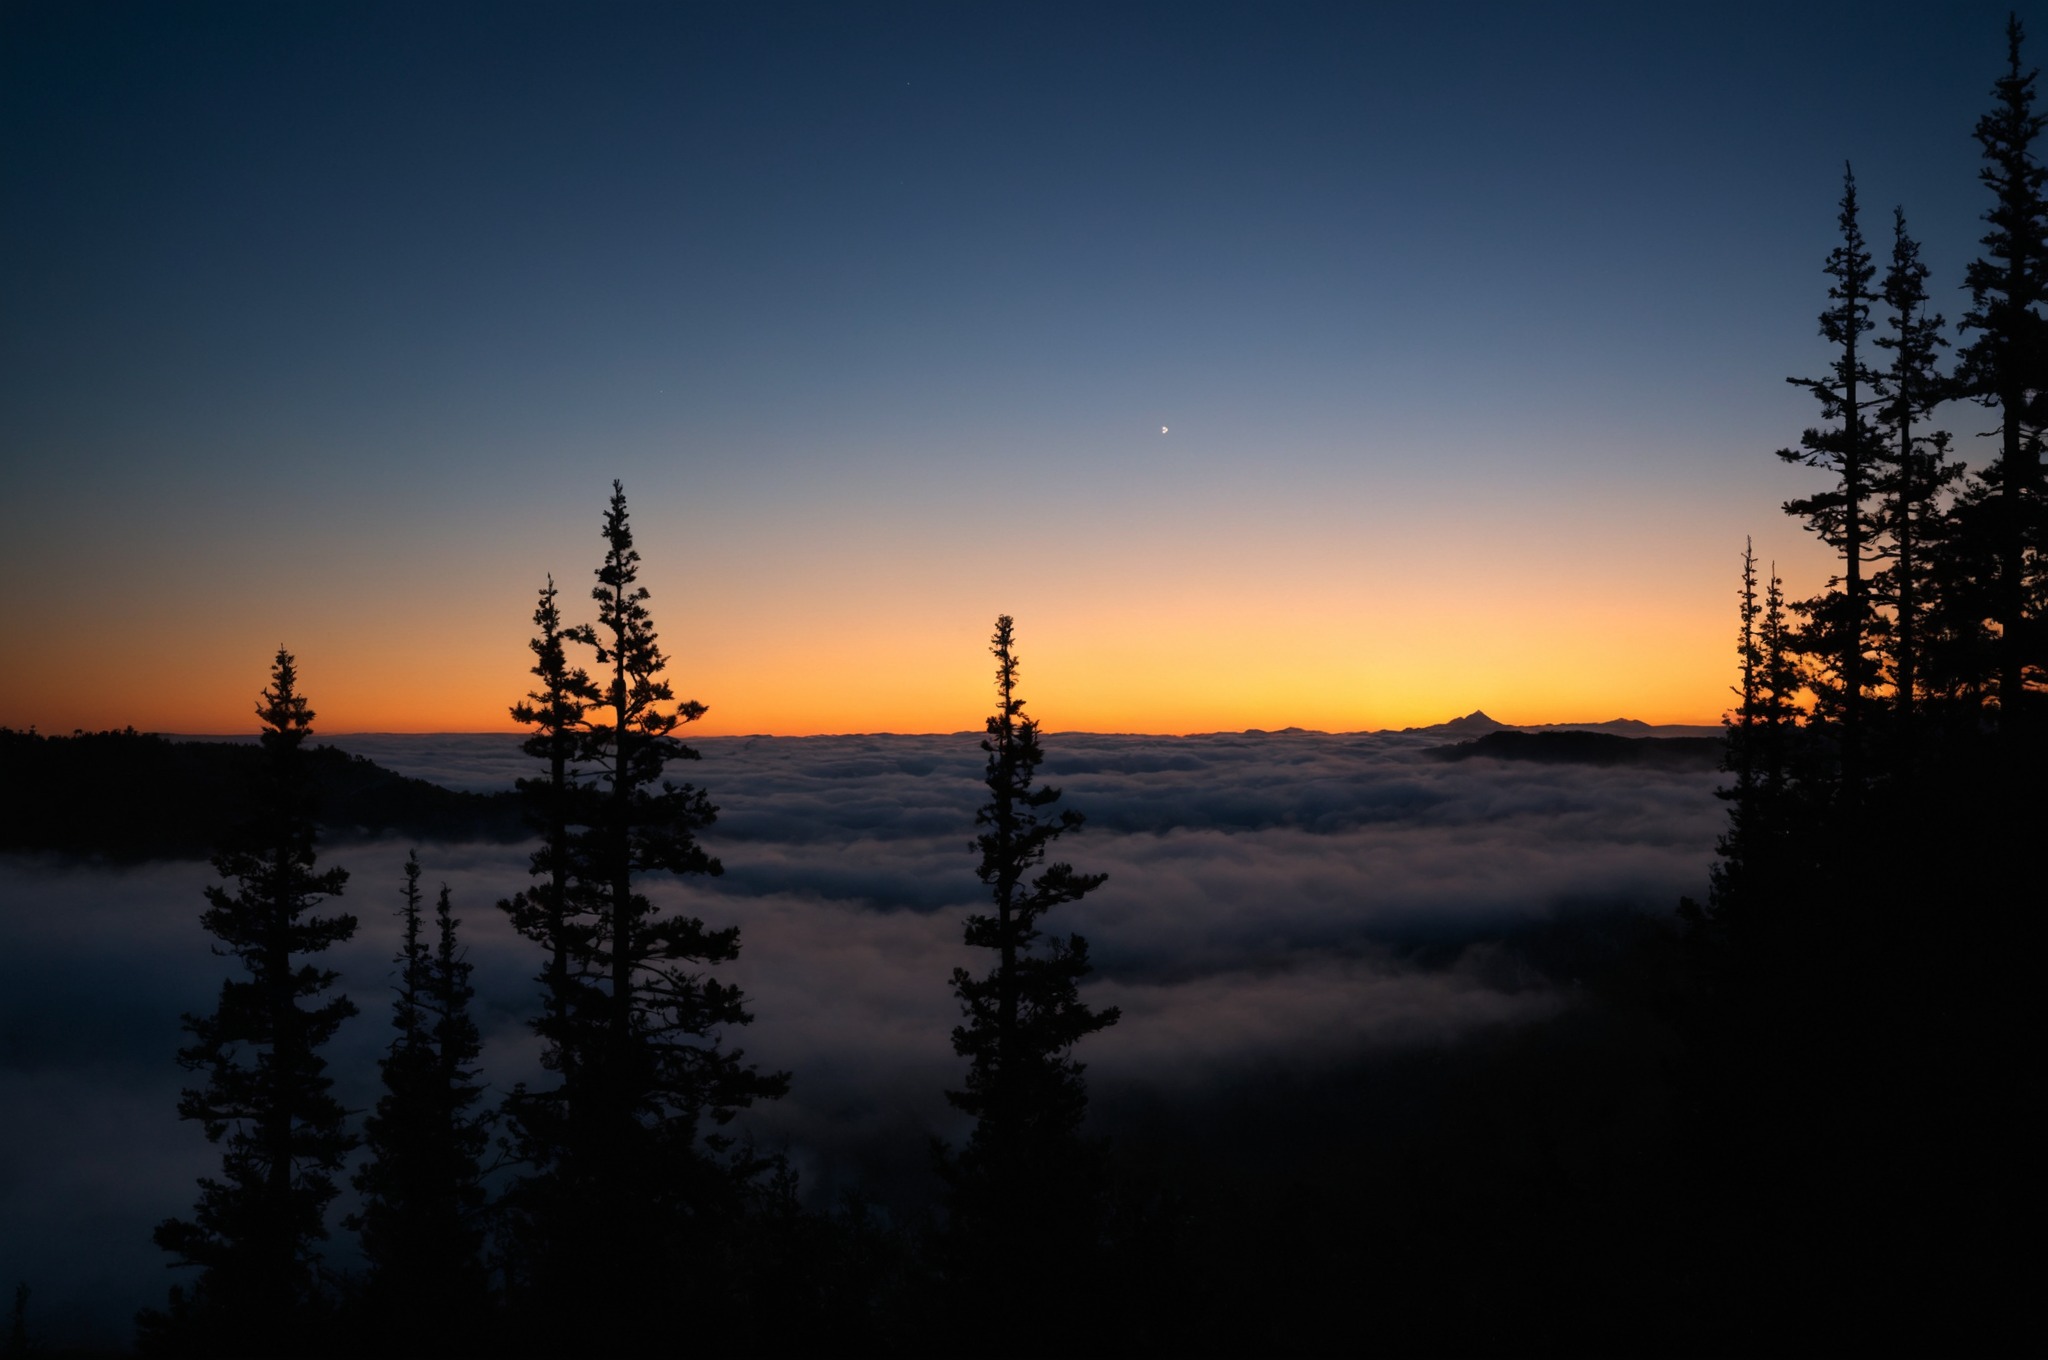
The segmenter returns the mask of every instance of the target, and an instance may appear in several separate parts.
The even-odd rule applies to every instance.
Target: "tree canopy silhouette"
[[[1823,491],[1786,503],[1786,513],[1801,516],[1840,556],[1841,568],[1827,593],[1798,607],[1809,619],[1801,641],[1815,663],[1809,681],[1822,701],[1839,713],[1845,783],[1853,790],[1861,775],[1863,752],[1863,711],[1869,679],[1870,600],[1865,572],[1872,526],[1866,505],[1879,452],[1869,414],[1878,386],[1862,338],[1874,328],[1870,313],[1874,267],[1861,230],[1854,174],[1845,165],[1838,223],[1842,239],[1826,259],[1829,305],[1819,315],[1820,332],[1835,352],[1825,376],[1786,379],[1816,397],[1824,424],[1804,431],[1797,449],[1780,449],[1779,458],[1827,470],[1836,480]]]
[[[1989,603],[1997,625],[1997,691],[2001,724],[2018,724],[2030,689],[2036,694],[2048,679],[2048,632],[2043,631],[2043,494],[2041,468],[2044,428],[2048,428],[2048,170],[2035,147],[2048,118],[2033,109],[2038,72],[2022,69],[2023,28],[2015,14],[2007,24],[2007,70],[1993,83],[1994,105],[1974,128],[1985,160],[1979,178],[1992,193],[1982,254],[1965,273],[1973,304],[1959,328],[1976,334],[1959,352],[1957,380],[1962,392],[1999,413],[1999,450],[1969,508],[1984,524],[1996,579]]]
[[[1890,315],[1882,326],[1859,319],[1872,271],[1855,225],[1854,182],[1846,185],[1823,332],[1837,356],[1831,379],[1809,384],[1833,424],[1801,445],[1841,483],[1788,507],[1844,557],[1829,594],[1807,605],[1800,670],[1790,684],[1779,676],[1776,577],[1761,608],[1747,554],[1742,595],[1742,703],[1730,721],[1731,815],[1705,910],[1688,910],[1700,1009],[1690,1017],[1701,1118],[1691,1137],[1708,1175],[1701,1240],[1727,1295],[1839,1346],[1845,1319],[1876,1297],[1933,1301],[1886,1312],[1885,1339],[1896,1345],[1994,1351],[2012,1348],[2010,1300],[2029,1288],[2006,1249],[2030,1180],[2048,1092],[2030,1046],[2045,1021],[2032,965],[2045,947],[2038,841],[2048,817],[2048,755],[2036,710],[2042,699],[2039,457],[2042,389],[2048,385],[2048,275],[2031,74],[2021,72],[2019,23],[2008,24],[2008,71],[1994,83],[1995,109],[1977,124],[1994,200],[1984,254],[1968,271],[1973,302],[1955,382],[1937,372],[1942,319],[1927,308],[1927,271],[1898,211],[1890,265],[1877,298]],[[1982,474],[1951,462],[1935,409],[1959,395],[2000,410],[1997,453]],[[1873,328],[1890,366],[1865,374],[1853,340]],[[1763,1222],[1787,1247],[1745,1257]],[[1858,560],[1884,564],[1857,603]],[[1865,390],[1872,440],[1851,439]]]
[[[949,1165],[956,1261],[969,1296],[1006,1293],[1050,1260],[1077,1267],[1093,1247],[1095,1195],[1079,1133],[1087,1105],[1082,1064],[1071,1055],[1078,1041],[1117,1022],[1118,1009],[1097,1010],[1080,1001],[1079,984],[1091,971],[1086,940],[1078,934],[1046,935],[1039,922],[1052,908],[1081,899],[1104,884],[1107,875],[1079,873],[1067,862],[1044,863],[1054,841],[1084,824],[1081,812],[1054,808],[1061,791],[1036,781],[1043,757],[1038,728],[1015,691],[1019,672],[1012,617],[1002,615],[991,641],[998,701],[981,742],[989,800],[977,811],[977,875],[990,892],[992,910],[969,916],[964,941],[996,955],[992,969],[982,976],[958,967],[951,978],[965,1021],[953,1031],[954,1052],[970,1061],[964,1088],[946,1092],[948,1101],[977,1121],[964,1151]],[[1025,1346],[1048,1344],[1053,1333],[1027,1329],[1012,1339]]]
[[[256,814],[247,828],[213,859],[225,883],[207,888],[203,925],[243,972],[224,981],[213,1013],[184,1017],[193,1042],[177,1055],[185,1069],[205,1074],[205,1085],[185,1090],[178,1107],[181,1118],[200,1121],[209,1140],[223,1145],[221,1178],[202,1178],[193,1218],[165,1220],[155,1231],[156,1244],[202,1272],[188,1297],[174,1290],[170,1312],[145,1317],[145,1338],[159,1350],[200,1354],[269,1356],[310,1350],[325,1301],[316,1276],[312,1245],[326,1235],[323,1216],[343,1160],[355,1145],[320,1051],[356,1008],[346,996],[324,996],[339,976],[307,959],[354,935],[354,916],[315,914],[316,907],[344,890],[346,870],[316,865],[310,792],[301,749],[315,715],[298,691],[294,658],[280,647],[259,707],[265,764]]]
[[[484,1193],[479,1163],[488,1143],[489,1119],[475,1108],[483,1094],[476,1065],[481,1049],[480,1034],[469,1012],[471,966],[462,955],[448,887],[441,886],[434,913],[434,939],[424,937],[417,851],[405,865],[399,974],[392,1020],[397,1033],[380,1064],[385,1089],[363,1131],[371,1159],[352,1178],[364,1204],[348,1225],[359,1232],[370,1272],[364,1300],[371,1329],[433,1349],[472,1344],[489,1297],[482,1257]]]
[[[536,728],[527,750],[549,761],[549,777],[527,785],[545,840],[533,863],[537,884],[512,905],[513,922],[546,950],[544,1011],[536,1025],[559,1083],[552,1092],[522,1093],[510,1107],[536,1171],[520,1195],[529,1212],[532,1279],[526,1305],[548,1325],[574,1333],[577,1345],[625,1346],[662,1333],[684,1296],[717,1289],[710,1269],[758,1162],[725,1156],[733,1146],[722,1130],[744,1106],[785,1092],[787,1074],[759,1072],[724,1035],[751,1020],[740,990],[705,971],[738,957],[739,931],[658,906],[644,891],[650,875],[718,875],[722,867],[697,841],[716,813],[704,791],[664,778],[670,764],[698,757],[674,734],[707,711],[700,702],[675,699],[649,609],[621,483],[616,482],[603,525],[606,553],[595,575],[596,624],[563,629],[548,587],[536,613],[536,692],[513,713]],[[589,646],[599,678],[594,682],[566,661],[565,643]],[[591,1309],[599,1296],[622,1302]]]

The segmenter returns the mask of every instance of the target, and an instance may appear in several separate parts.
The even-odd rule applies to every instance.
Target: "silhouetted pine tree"
[[[582,726],[586,712],[600,695],[585,669],[568,662],[565,643],[595,644],[590,627],[564,628],[556,601],[557,590],[550,576],[540,595],[534,618],[538,632],[529,645],[536,658],[532,673],[539,683],[526,699],[510,709],[514,720],[535,729],[522,744],[523,752],[547,763],[547,775],[516,781],[528,808],[528,821],[543,840],[530,861],[536,884],[502,905],[520,932],[546,949],[546,967],[542,976],[544,1013],[536,1031],[551,1042],[566,1031],[577,993],[570,965],[577,946],[577,907],[573,900],[575,845],[572,828],[588,821],[588,799],[576,762],[585,738]],[[574,1072],[562,1073],[564,1087],[574,1086]]]
[[[1733,865],[1746,859],[1741,845],[1747,829],[1758,820],[1762,725],[1765,664],[1758,623],[1763,610],[1758,598],[1753,539],[1746,538],[1739,589],[1737,652],[1738,661],[1737,706],[1723,718],[1727,736],[1722,767],[1734,775],[1734,784],[1717,792],[1731,803],[1730,828],[1721,841],[1722,862],[1715,871],[1725,877]],[[1695,929],[1723,925],[1718,893],[1703,908],[1691,898],[1681,900],[1680,913]]]
[[[586,1162],[589,1156],[576,1151],[583,1139],[582,1054],[589,1045],[575,1027],[591,1015],[592,982],[577,963],[589,955],[593,939],[587,892],[577,868],[580,830],[588,823],[590,792],[581,779],[577,762],[585,740],[584,715],[600,694],[584,669],[569,662],[566,643],[595,644],[588,628],[565,627],[556,601],[557,589],[551,575],[540,592],[534,617],[535,687],[510,712],[515,721],[533,728],[521,750],[546,764],[544,776],[518,780],[528,823],[541,840],[530,861],[533,885],[499,905],[521,934],[542,948],[541,1009],[532,1026],[543,1042],[543,1063],[557,1078],[549,1089],[516,1088],[506,1100],[514,1150],[531,1172],[506,1198],[509,1234],[502,1244],[513,1280],[528,1276],[530,1260],[543,1250],[543,1224],[560,1219],[571,1207],[540,1202],[564,1189],[566,1165]]]
[[[1872,526],[1867,508],[1878,451],[1868,411],[1876,395],[1875,379],[1860,342],[1873,325],[1869,315],[1874,268],[1860,229],[1854,176],[1846,166],[1838,220],[1843,239],[1826,260],[1831,305],[1819,317],[1821,335],[1837,350],[1826,377],[1786,379],[1811,393],[1821,406],[1823,425],[1804,431],[1798,448],[1779,450],[1779,458],[1830,471],[1838,480],[1816,495],[1787,502],[1786,512],[1800,516],[1841,556],[1841,571],[1827,594],[1798,606],[1808,619],[1801,646],[1816,664],[1810,681],[1828,716],[1840,722],[1844,784],[1853,802],[1863,774],[1863,711],[1871,674],[1868,657],[1871,610],[1865,569]]]
[[[481,1047],[478,1029],[469,1014],[471,965],[461,956],[448,887],[441,887],[435,912],[436,940],[424,940],[417,852],[406,862],[399,985],[392,1018],[398,1033],[381,1064],[385,1092],[364,1128],[370,1158],[353,1179],[365,1202],[348,1224],[359,1232],[370,1273],[364,1298],[368,1323],[381,1335],[400,1335],[429,1350],[474,1343],[489,1295],[482,1260],[484,1195],[479,1163],[488,1141],[488,1120],[473,1109],[482,1096],[475,1065]]]
[[[315,1002],[339,976],[306,960],[354,934],[352,915],[312,915],[314,907],[343,891],[345,870],[316,868],[311,801],[301,748],[315,715],[297,691],[294,659],[280,648],[259,709],[266,764],[257,817],[245,833],[213,859],[226,884],[209,887],[202,923],[245,974],[224,980],[215,1012],[183,1018],[194,1043],[178,1052],[181,1066],[206,1075],[205,1086],[184,1091],[178,1114],[202,1122],[208,1139],[224,1146],[221,1178],[203,1178],[193,1218],[165,1220],[154,1232],[156,1244],[202,1272],[187,1299],[174,1289],[170,1313],[143,1315],[143,1342],[154,1350],[214,1355],[293,1355],[322,1349],[317,1323],[326,1303],[316,1278],[312,1243],[326,1235],[322,1218],[342,1162],[354,1145],[319,1051],[356,1007],[343,995]]]
[[[1926,309],[1928,268],[1919,261],[1919,245],[1907,234],[1904,210],[1895,208],[1894,250],[1881,292],[1890,313],[1889,333],[1878,336],[1876,343],[1891,352],[1891,364],[1880,377],[1883,399],[1876,418],[1882,433],[1872,486],[1881,507],[1877,519],[1886,535],[1874,552],[1889,563],[1874,581],[1873,598],[1891,611],[1879,624],[1879,644],[1892,690],[1895,771],[1912,768],[1918,715],[1924,699],[1922,655],[1933,586],[1929,546],[1947,532],[1945,495],[1964,470],[1947,460],[1948,432],[1926,428],[1923,418],[1947,396],[1947,383],[1936,367],[1943,317]]]
[[[2044,1024],[2037,961],[2048,947],[2041,908],[2040,831],[2048,822],[2048,750],[2025,705],[2038,674],[2041,400],[2048,378],[2040,169],[2028,148],[2043,123],[2031,113],[2031,75],[2021,75],[2015,21],[1996,110],[1978,125],[1996,195],[1985,258],[1971,267],[1973,344],[1963,352],[1956,388],[2001,411],[2001,454],[1992,469],[1943,503],[1956,474],[1923,423],[1944,392],[1934,366],[1941,320],[1925,312],[1925,271],[1899,217],[1886,285],[1892,358],[1875,406],[1879,550],[1890,560],[1872,597],[1892,610],[1874,636],[1891,673],[1903,741],[1872,745],[1865,788],[1848,730],[1840,747],[1794,739],[1783,798],[1742,800],[1731,818],[1707,916],[1721,931],[1694,931],[1708,1011],[1691,1030],[1699,1074],[1702,1266],[1718,1278],[1713,1292],[1751,1310],[1729,1340],[1765,1320],[1792,1344],[1856,1345],[1859,1320],[1892,1348],[2000,1354],[2031,1343],[2039,1326],[2013,1302],[2028,1295],[2033,1267],[2003,1245],[2029,1232],[2040,1201],[2037,1154],[2048,1087],[2034,1049]],[[1837,375],[1854,375],[1855,306],[1865,277],[1851,194],[1844,196],[1844,244],[1829,261],[1838,282],[1822,330],[1841,347]],[[1786,506],[1846,555],[1855,496],[1840,490]],[[1840,427],[1805,442],[1825,455],[1846,448],[1854,401],[1846,378],[1811,386]],[[1821,682],[1813,713],[1848,724],[1846,698]]]
[[[1773,563],[1760,598],[1753,545],[1746,539],[1739,593],[1737,706],[1726,720],[1728,738],[1724,766],[1734,777],[1734,784],[1718,792],[1730,805],[1729,827],[1716,845],[1720,858],[1711,870],[1711,892],[1705,909],[1688,900],[1680,908],[1711,955],[1712,986],[1727,987],[1738,973],[1754,969],[1772,931],[1783,928],[1781,889],[1792,878],[1811,886],[1795,825],[1801,810],[1795,801],[1808,795],[1804,755],[1797,702],[1801,682],[1797,660],[1789,650],[1783,586]]]
[[[543,681],[543,694],[563,693],[583,708],[574,762],[589,781],[574,803],[564,893],[581,919],[555,934],[571,983],[566,1029],[550,1037],[550,1066],[572,1077],[573,1119],[541,1162],[530,1309],[580,1346],[613,1349],[668,1334],[687,1299],[721,1293],[717,1259],[758,1161],[726,1157],[732,1140],[717,1131],[754,1100],[781,1096],[788,1074],[762,1074],[723,1044],[724,1030],[750,1022],[740,991],[701,970],[737,958],[740,932],[658,909],[640,888],[648,874],[718,874],[722,868],[695,839],[716,814],[704,791],[663,778],[669,763],[698,758],[673,733],[706,711],[702,703],[675,700],[648,609],[622,487],[616,481],[603,529],[608,549],[593,592],[599,611],[594,628],[561,631],[561,638],[593,643],[600,676],[592,703],[570,682]],[[702,1320],[715,1327],[720,1315],[708,1298]],[[556,666],[540,644],[541,669]]]
[[[1763,608],[1758,599],[1753,540],[1746,537],[1739,594],[1739,627],[1737,649],[1739,662],[1738,705],[1730,721],[1729,767],[1737,777],[1736,792],[1739,797],[1753,791],[1756,781],[1756,744],[1751,738],[1762,710],[1764,687],[1764,665],[1758,623]]]
[[[1045,912],[1100,888],[1107,875],[1077,873],[1067,862],[1043,863],[1054,840],[1084,823],[1074,809],[1051,810],[1061,791],[1035,782],[1042,756],[1037,725],[1018,696],[1013,619],[999,616],[992,642],[999,702],[982,739],[990,800],[977,813],[978,876],[991,893],[994,911],[969,916],[965,943],[997,954],[993,971],[978,977],[962,967],[951,978],[966,1021],[952,1032],[955,1052],[971,1061],[964,1089],[946,1092],[948,1101],[977,1121],[964,1152],[944,1166],[952,1190],[952,1264],[971,1310],[1045,1281],[1047,1267],[1062,1267],[1071,1281],[1094,1251],[1098,1192],[1080,1132],[1087,1102],[1082,1065],[1071,1056],[1076,1043],[1119,1020],[1118,1009],[1095,1010],[1079,1000],[1078,984],[1090,971],[1087,943],[1079,934],[1046,936],[1038,927]],[[995,1344],[1035,1350],[1050,1346],[1067,1320],[1046,1318],[1042,1327],[1019,1313],[1006,1319]]]
[[[1985,493],[1969,498],[1964,517],[1980,526],[1997,576],[1988,599],[1997,627],[1997,689],[2002,725],[2012,725],[2027,691],[2048,682],[2048,632],[2044,632],[2044,524],[2041,464],[2044,425],[2048,427],[2048,173],[2034,147],[2047,119],[2033,111],[2035,72],[2021,69],[2023,29],[2015,15],[2007,22],[2008,67],[1994,85],[1995,106],[1974,129],[1986,160],[1979,177],[1994,194],[1982,256],[1969,264],[1965,278],[1974,303],[1959,326],[1978,335],[1960,350],[1956,378],[1961,391],[1999,412],[2000,453],[1985,474]]]
[[[1769,569],[1758,636],[1758,676],[1756,688],[1759,711],[1756,733],[1761,749],[1758,759],[1761,791],[1768,797],[1782,796],[1788,782],[1791,761],[1790,746],[1799,727],[1798,695],[1803,683],[1796,657],[1791,652],[1786,600],[1782,580],[1773,561]]]

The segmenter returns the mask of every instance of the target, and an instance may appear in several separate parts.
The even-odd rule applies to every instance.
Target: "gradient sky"
[[[1712,721],[1731,680],[1735,577],[1745,533],[1802,594],[1822,586],[1827,565],[1778,505],[1818,483],[1769,456],[1813,420],[1813,403],[1782,381],[1827,362],[1816,328],[1844,158],[1854,161],[1874,243],[1904,204],[1951,318],[1985,203],[1971,130],[2003,61],[2005,5],[1465,6],[124,5],[7,1],[0,18],[0,565],[6,584],[0,723],[208,732],[246,731],[274,648],[291,647],[324,731],[495,730],[524,687],[534,592],[551,571],[581,617],[611,478],[623,478],[677,692],[710,704],[703,732],[957,731],[988,710],[991,620],[1015,614],[1031,709],[1051,728],[1140,731],[1407,726],[1482,707],[1505,721]],[[1985,415],[1951,416],[1974,463]]]

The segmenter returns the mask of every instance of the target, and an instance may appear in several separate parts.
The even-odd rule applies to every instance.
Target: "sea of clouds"
[[[1172,737],[1051,734],[1043,773],[1088,820],[1055,854],[1109,882],[1046,923],[1087,937],[1097,971],[1084,996],[1123,1017],[1081,1049],[1103,1131],[1114,1135],[1118,1109],[1285,1068],[1305,1074],[1379,1052],[1448,1045],[1573,1004],[1571,981],[1533,968],[1513,942],[1580,913],[1669,912],[1682,894],[1701,895],[1724,814],[1715,771],[1429,759],[1443,733],[1334,735],[1291,732]],[[737,1128],[788,1154],[818,1199],[928,1178],[928,1141],[966,1132],[942,1095],[963,1073],[949,1040],[959,1012],[947,982],[954,967],[987,968],[962,942],[963,917],[985,900],[970,847],[984,759],[978,735],[709,738],[675,776],[706,788],[721,811],[704,838],[725,873],[653,889],[663,904],[742,931],[742,959],[726,973],[748,992],[756,1022],[728,1038],[763,1068],[793,1073],[790,1096],[744,1115]],[[191,861],[120,868],[10,855],[0,863],[0,1167],[0,1286],[32,1285],[31,1315],[47,1340],[124,1341],[133,1309],[160,1302],[172,1277],[148,1236],[155,1222],[191,1210],[195,1179],[219,1166],[199,1128],[177,1120],[179,1015],[210,1010],[226,967],[197,923],[211,866]],[[539,959],[494,907],[527,881],[524,845],[418,845],[429,891],[448,883],[475,974],[486,1078],[500,1091],[540,1071],[529,1021]],[[323,846],[322,863],[347,867],[351,882],[335,906],[360,918],[357,936],[325,957],[361,1009],[329,1050],[338,1092],[352,1110],[373,1107],[386,1043],[405,842],[380,840]],[[500,789],[532,770],[511,736],[376,736],[331,739],[398,771],[466,790]],[[336,1263],[350,1260],[345,1194],[329,1215]]]

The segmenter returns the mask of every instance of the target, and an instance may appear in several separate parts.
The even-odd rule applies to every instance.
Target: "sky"
[[[1825,585],[1827,561],[1780,507],[1820,476],[1774,460],[1816,414],[1785,380],[1828,362],[1817,328],[1845,160],[1854,162],[1868,237],[1883,244],[1902,204],[1951,319],[1985,205],[1972,129],[2004,60],[2005,5],[954,6],[9,3],[0,12],[0,569],[6,583],[0,724],[244,732],[278,646],[293,650],[322,731],[497,731],[526,686],[534,595],[551,573],[581,618],[612,478],[622,480],[676,691],[710,706],[701,733],[947,732],[977,727],[990,705],[988,637],[999,612],[1015,615],[1030,710],[1053,731],[1400,728],[1482,708],[1506,722],[1712,722],[1728,702],[1739,556],[1749,534],[1799,598]],[[1988,417],[1967,409],[1948,420],[1974,463]]]
[[[1431,760],[1436,735],[1220,735],[1174,738],[1063,734],[1048,740],[1044,775],[1088,821],[1055,854],[1108,882],[1052,919],[1090,942],[1089,1005],[1121,1008],[1122,1020],[1083,1042],[1093,1131],[1128,1136],[1164,1110],[1191,1127],[1209,1099],[1262,1105],[1257,1083],[1285,1075],[1333,1089],[1354,1063],[1447,1051],[1562,1012],[1582,998],[1570,959],[1597,958],[1604,929],[1636,912],[1668,915],[1682,893],[1701,896],[1725,813],[1718,770]],[[930,1138],[963,1139],[968,1122],[943,1099],[965,1070],[949,1042],[960,1011],[946,981],[955,967],[986,970],[986,952],[963,944],[962,917],[988,902],[969,845],[986,759],[972,735],[711,740],[679,775],[705,786],[720,812],[703,836],[723,875],[643,883],[659,906],[741,928],[741,957],[718,977],[744,990],[754,1023],[721,1036],[764,1070],[792,1073],[789,1096],[754,1108],[734,1127],[789,1155],[815,1208],[854,1188],[899,1211],[931,1200]],[[0,1121],[0,1282],[31,1285],[30,1334],[43,1344],[126,1344],[137,1308],[160,1305],[174,1275],[149,1230],[192,1207],[195,1178],[218,1173],[220,1151],[178,1114],[180,1015],[208,1010],[225,967],[195,920],[218,873],[200,860],[119,867],[51,856],[6,855],[0,871],[0,1108],[36,1116]],[[531,1029],[537,956],[494,905],[526,882],[530,845],[321,840],[320,865],[349,871],[345,893],[317,908],[356,915],[357,935],[320,956],[360,1009],[323,1051],[346,1108],[371,1109],[387,1044],[404,858],[417,847],[429,899],[446,882],[474,976],[484,1078],[495,1094],[542,1075]],[[524,769],[515,737],[378,736],[339,743],[390,768],[455,787],[503,788]],[[329,1266],[354,1264],[355,1235],[338,1226],[355,1202],[349,1190],[327,1212]]]

